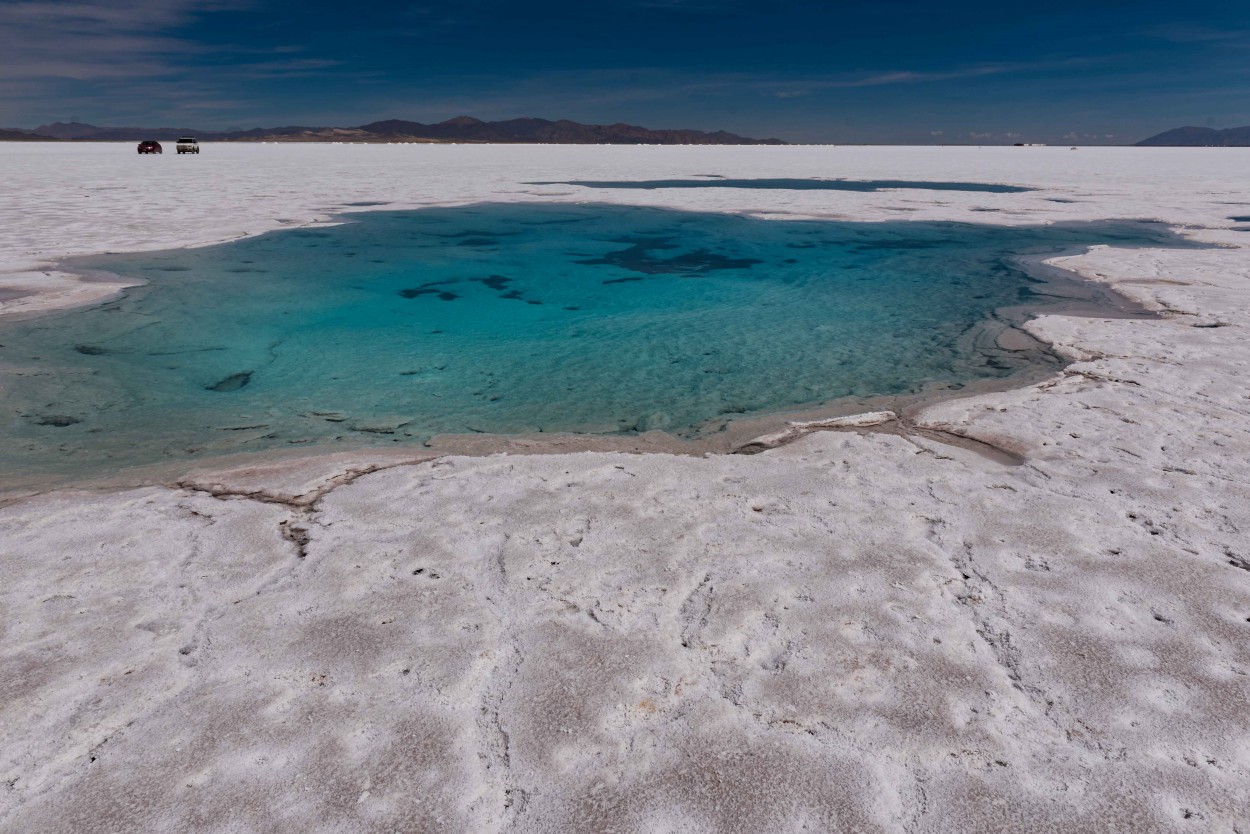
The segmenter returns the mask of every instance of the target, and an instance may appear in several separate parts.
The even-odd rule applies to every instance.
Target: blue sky
[[[0,0],[0,126],[29,126],[73,118],[98,124],[227,128],[289,124],[350,125],[387,117],[436,122],[462,113],[492,119],[530,115],[590,122],[625,121],[649,126],[718,129],[798,141],[863,142],[1130,142],[1184,123],[1225,127],[1250,124],[1250,1],[1211,0],[1198,3],[1114,0],[1025,2],[862,0],[578,0],[500,0],[341,2],[271,0]]]

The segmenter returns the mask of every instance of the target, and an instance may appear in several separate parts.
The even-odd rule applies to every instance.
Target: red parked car
[[[164,152],[159,142],[149,140],[140,142],[136,151],[140,154],[160,154]]]

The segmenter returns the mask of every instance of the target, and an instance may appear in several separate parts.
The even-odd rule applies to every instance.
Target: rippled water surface
[[[1038,301],[1031,281],[1008,256],[1100,243],[1147,244],[1157,233],[1128,224],[1010,228],[960,224],[785,222],[631,207],[502,205],[357,214],[344,225],[279,232],[206,248],[93,259],[89,265],[149,281],[102,306],[0,326],[0,355],[5,393],[0,435],[0,465],[9,473],[103,474],[112,468],[218,454],[332,444],[416,443],[439,433],[633,432],[660,429],[687,436],[718,431],[728,420],[843,398],[912,393],[928,385],[1008,376],[1040,360],[1036,353],[998,350],[986,323],[997,308]]]

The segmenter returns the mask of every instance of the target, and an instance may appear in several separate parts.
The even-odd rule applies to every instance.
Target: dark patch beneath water
[[[509,284],[513,283],[513,279],[499,275],[491,275],[484,278],[469,279],[474,282],[479,283],[499,293],[499,298],[507,300],[520,300],[532,305],[541,305],[545,302],[531,299],[526,299],[520,291],[515,289],[510,290],[506,289]]]
[[[222,379],[212,385],[205,386],[206,390],[217,392],[233,392],[241,389],[249,384],[254,373],[253,371],[246,371],[233,374]]]
[[[496,275],[491,275],[484,278],[471,279],[482,284],[495,291],[503,291],[507,285],[511,283],[512,279],[504,276]]]
[[[856,252],[916,250],[941,248],[959,242],[946,239],[932,239],[928,240],[899,238],[891,240],[866,240],[854,242],[851,246],[851,251]]]
[[[419,287],[400,290],[397,294],[406,299],[413,299],[428,295],[434,295],[439,299],[445,301],[453,301],[460,298],[460,294],[441,289],[439,287],[456,282],[446,281],[440,282],[429,282]]]
[[[552,220],[536,220],[528,219],[518,220],[517,224],[523,226],[555,226],[575,224],[590,222],[590,218],[583,217],[570,216]]]
[[[1020,193],[1035,189],[1007,185],[983,183],[910,181],[876,180],[867,181],[827,179],[724,179],[608,181],[561,181],[524,183],[530,185],[569,185],[605,189],[643,189],[724,188],[790,190],[826,190],[860,192],[900,189],[999,193]]]
[[[80,418],[64,415],[41,415],[32,420],[37,425],[55,427],[65,427],[83,422]]]
[[[482,238],[488,238],[492,239],[502,236],[513,236],[521,233],[516,231],[505,231],[497,229],[468,229],[452,233],[442,233],[426,232],[428,236],[450,239],[456,239],[465,238],[469,239]]]
[[[1250,215],[1244,215],[1242,216],[1233,216],[1228,219],[1234,222],[1243,223],[1250,222]]]
[[[669,258],[658,257],[653,252],[678,248],[671,237],[650,238],[622,238],[618,242],[633,244],[626,248],[600,257],[574,261],[581,265],[608,265],[647,275],[677,274],[682,275],[699,275],[715,271],[748,269],[763,262],[758,259],[746,257],[735,258],[700,248]],[[604,280],[603,284],[622,283],[631,279]]]

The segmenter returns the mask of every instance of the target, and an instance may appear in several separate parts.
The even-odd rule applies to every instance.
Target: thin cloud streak
[[[209,53],[212,47],[180,33],[204,14],[248,8],[245,0],[135,0],[125,3],[97,0],[69,3],[47,2],[43,0],[24,0],[0,4],[0,54],[4,54],[0,77],[87,80],[106,78],[143,78],[154,72],[177,71],[180,59]]]
[[[782,98],[794,98],[811,95],[822,91],[923,84],[1053,70],[1071,70],[1092,63],[1084,59],[1066,59],[1055,61],[1027,62],[958,68],[943,72],[899,70],[865,74],[818,75],[794,77],[741,73],[717,73],[692,76],[673,73],[659,68],[601,71],[565,71],[535,75],[499,88],[497,79],[483,76],[484,85],[495,89],[491,100],[527,100],[533,93],[575,89],[578,100],[619,102],[679,98],[692,95],[720,93],[734,95],[752,94]]]

